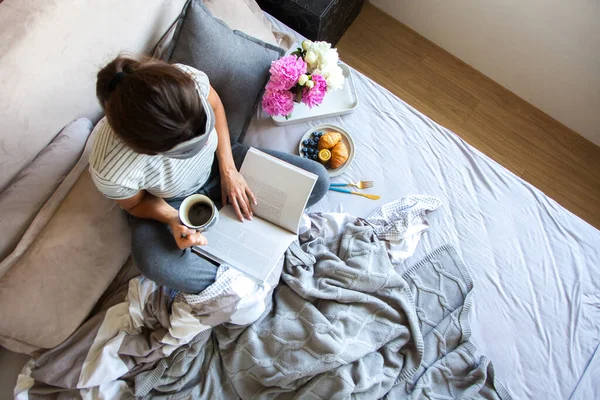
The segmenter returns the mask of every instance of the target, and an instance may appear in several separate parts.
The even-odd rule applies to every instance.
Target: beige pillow
[[[99,193],[86,169],[73,186],[70,191],[33,242],[29,243],[22,255],[13,263],[0,281],[0,345],[19,351],[24,348],[15,348],[15,339],[33,348],[51,348],[65,340],[85,319],[125,262],[130,252],[129,231],[125,214],[114,201],[105,198]]]
[[[266,42],[287,50],[294,44],[295,40],[292,36],[278,30],[274,27],[254,0],[204,0],[203,3],[213,16],[225,22],[231,29],[240,31]],[[161,39],[152,53],[153,57],[166,60],[170,59],[170,53],[173,48],[171,45],[180,20],[176,20],[173,24]]]
[[[278,46],[279,44],[272,31],[272,27],[255,1],[251,0],[204,0],[203,2],[208,10],[212,13],[213,17],[220,19],[228,25],[231,29],[241,31],[249,35],[271,44]]]
[[[205,5],[211,12],[213,16],[222,20],[229,25],[231,29],[240,31],[269,43],[276,45],[284,50],[288,50],[295,42],[295,38],[284,32],[280,31],[271,23],[257,3],[253,0],[204,0]]]
[[[40,348],[51,348],[62,342],[83,322],[124,264],[130,253],[129,229],[124,211],[112,200],[105,198],[96,188],[88,171],[88,161],[95,136],[95,131],[89,137],[80,159],[38,213],[12,253],[0,262],[0,345],[18,352],[31,352]]]

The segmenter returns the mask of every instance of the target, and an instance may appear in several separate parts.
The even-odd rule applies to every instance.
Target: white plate
[[[341,89],[334,91],[328,92],[325,96],[321,104],[311,109],[307,106],[301,103],[295,103],[292,113],[289,119],[282,116],[271,117],[274,123],[280,126],[320,119],[347,114],[353,112],[359,103],[351,73],[349,67],[343,63],[339,63],[346,78],[344,85]]]
[[[344,165],[334,170],[328,168],[329,175],[333,177],[341,175],[349,166],[354,158],[355,152],[355,147],[353,139],[349,132],[338,126],[330,124],[322,124],[310,128],[302,137],[299,143],[298,150],[299,155],[302,156],[302,147],[304,147],[303,140],[311,138],[312,133],[317,131],[332,130],[338,131],[342,136],[342,141],[348,149],[349,155]]]

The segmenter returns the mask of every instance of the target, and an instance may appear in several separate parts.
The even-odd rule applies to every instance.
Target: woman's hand
[[[178,246],[181,250],[194,246],[203,246],[207,244],[207,240],[205,236],[201,233],[187,227],[181,223],[178,217],[174,217],[170,219],[168,224],[170,227],[175,240]]]
[[[235,212],[242,223],[244,218],[251,220],[253,215],[252,208],[252,204],[257,205],[256,199],[242,175],[234,167],[221,172],[221,183],[222,199],[223,205],[230,204],[233,206]]]

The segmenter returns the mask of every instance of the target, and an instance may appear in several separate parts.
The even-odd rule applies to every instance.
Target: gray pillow
[[[268,71],[272,62],[284,54],[284,50],[238,31],[231,30],[225,23],[213,17],[200,0],[190,0],[169,62],[187,64],[206,73],[211,83],[223,102],[226,113],[232,142],[240,140],[250,121],[256,104],[269,77]]]
[[[17,175],[0,195],[0,226],[2,226],[2,235],[0,235],[0,261],[6,257],[13,249],[40,209],[71,170],[80,157],[92,128],[92,122],[85,118],[80,118],[65,126],[52,142],[38,154],[36,158]]]

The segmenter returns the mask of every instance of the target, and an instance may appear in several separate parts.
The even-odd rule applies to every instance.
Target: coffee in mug
[[[194,229],[200,232],[206,231],[215,224],[217,223],[219,214],[215,204],[206,195],[194,194],[184,199],[179,208],[179,216],[181,223],[191,229]]]
[[[209,222],[213,214],[213,209],[210,205],[202,203],[196,203],[190,207],[188,217],[190,223],[194,226],[202,226]]]

